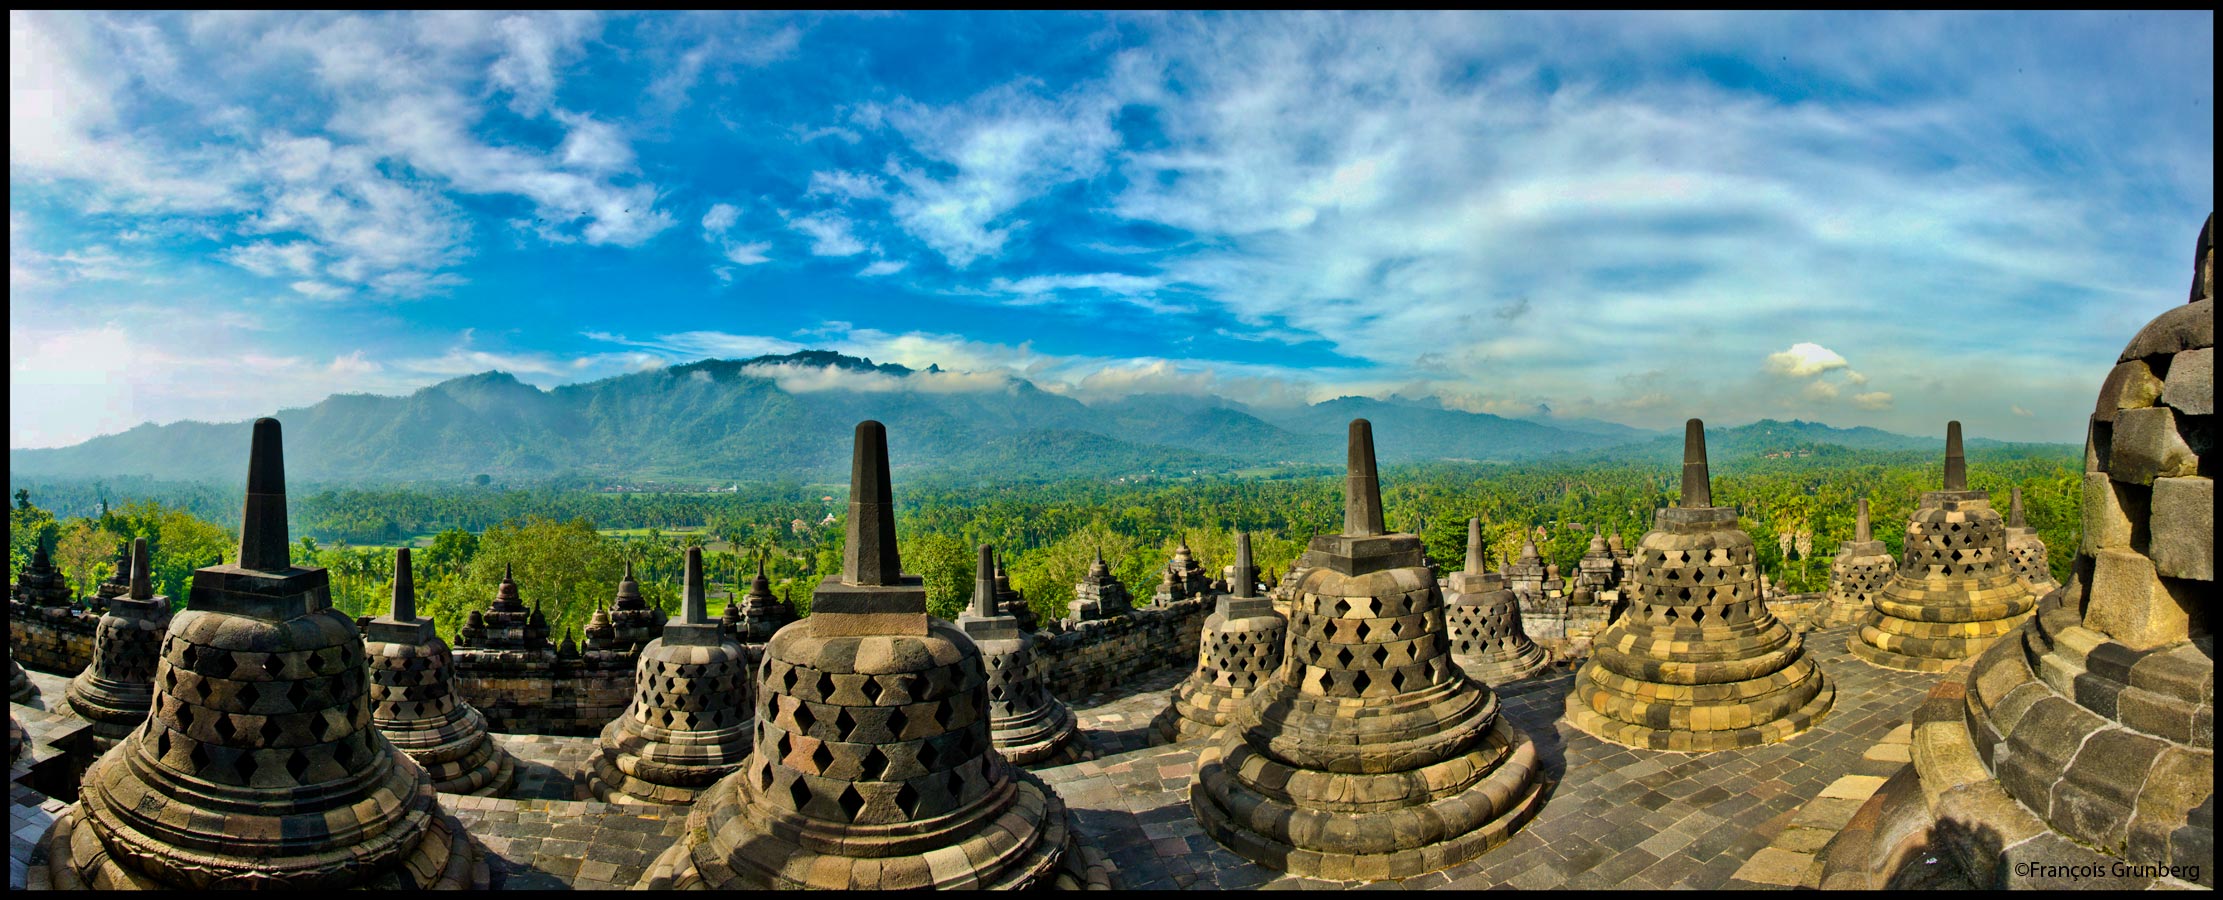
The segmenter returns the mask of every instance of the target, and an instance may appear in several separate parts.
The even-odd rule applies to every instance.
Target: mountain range
[[[1384,463],[1436,460],[1515,461],[1558,453],[1655,456],[1679,450],[1681,436],[1588,420],[1522,420],[1445,408],[1435,401],[1342,397],[1306,406],[1256,409],[1224,398],[1161,394],[1135,395],[1091,405],[1014,378],[959,376],[818,351],[740,360],[712,359],[542,390],[499,371],[460,377],[402,396],[334,395],[310,407],[277,411],[285,426],[288,476],[307,482],[371,484],[454,482],[485,474],[507,483],[579,478],[598,483],[798,480],[838,483],[848,470],[851,429],[869,417],[888,425],[893,466],[969,478],[1158,477],[1282,465],[1339,465],[1350,418],[1372,420]],[[93,478],[132,475],[184,481],[243,479],[250,423],[182,422],[138,427],[64,448],[10,450],[11,477]],[[1760,453],[1814,444],[1889,450],[1936,448],[1942,438],[1917,438],[1871,429],[1764,420],[1710,435],[1715,452]]]

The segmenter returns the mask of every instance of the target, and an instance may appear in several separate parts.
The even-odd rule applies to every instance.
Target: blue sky
[[[1396,393],[1504,415],[1590,417],[1647,427],[1794,417],[1928,434],[1959,417],[1974,436],[2076,442],[2103,373],[2140,324],[2184,297],[2196,229],[2214,205],[2214,34],[2211,14],[525,14],[11,14],[11,447],[58,446],[149,421],[245,419],[340,392],[395,393],[493,368],[546,387],[694,359],[824,348],[953,372],[907,390],[1001,390],[1017,377],[1090,401],[1142,391],[1216,394],[1260,405]],[[780,371],[791,390],[887,389],[820,373]]]

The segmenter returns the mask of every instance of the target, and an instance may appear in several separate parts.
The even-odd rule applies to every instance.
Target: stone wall
[[[1559,661],[1578,661],[1589,657],[1593,637],[1610,622],[1608,605],[1570,606],[1560,598],[1524,598],[1521,610],[1523,627],[1533,642],[1550,650]],[[1811,618],[1821,606],[1826,594],[1818,593],[1772,594],[1765,599],[1768,611],[1793,629],[1802,633],[1812,629]],[[1611,599],[1618,606],[1618,595],[1616,591]]]
[[[591,651],[574,656],[560,656],[553,650],[487,650],[453,649],[454,689],[485,716],[490,730],[504,733],[593,736],[622,713],[632,697],[636,658],[630,653]]]
[[[1082,622],[1062,633],[1042,635],[1035,648],[1036,661],[1052,694],[1062,699],[1082,697],[1130,683],[1165,666],[1177,666],[1185,670],[1197,664],[1204,620],[1215,606],[1217,596],[1202,596],[1136,609],[1120,617]]]
[[[10,656],[19,664],[48,673],[73,677],[89,664],[93,655],[93,640],[100,614],[53,607],[33,607],[12,603],[9,607]]]

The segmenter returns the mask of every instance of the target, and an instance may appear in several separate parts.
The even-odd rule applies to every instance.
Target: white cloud
[[[814,256],[829,257],[843,257],[855,255],[868,250],[868,245],[856,238],[852,233],[853,223],[838,212],[822,211],[805,215],[787,217],[788,228],[811,238],[811,252]]]
[[[1848,365],[1844,357],[1831,350],[1809,341],[1792,345],[1789,349],[1770,354],[1767,359],[1768,371],[1780,375],[1796,378],[1810,377],[1832,369],[1843,368]]]
[[[347,296],[351,293],[347,288],[316,280],[304,280],[291,283],[289,287],[297,293],[319,300],[332,300]]]
[[[876,277],[890,275],[903,271],[909,265],[906,261],[880,260],[869,264],[857,274],[861,277]]]
[[[724,245],[723,254],[725,258],[739,265],[756,265],[770,261],[767,251],[771,248],[769,243],[758,242],[756,243],[729,243]]]
[[[2034,413],[2018,405],[2011,405],[2010,410],[2013,415],[2026,418],[2033,417]]]
[[[716,203],[706,212],[701,221],[706,239],[723,235],[735,225],[739,217],[739,209],[731,204]]]
[[[1801,392],[1806,398],[1816,401],[1824,401],[1833,400],[1839,396],[1840,390],[1838,386],[1832,382],[1821,380],[1808,382]]]
[[[1894,403],[1892,394],[1885,392],[1868,392],[1855,395],[1852,399],[1855,405],[1865,410],[1883,410],[1890,409]]]

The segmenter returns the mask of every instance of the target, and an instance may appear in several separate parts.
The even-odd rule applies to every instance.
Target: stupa
[[[992,749],[987,672],[975,643],[951,623],[928,617],[922,580],[900,574],[884,426],[868,420],[856,428],[843,572],[820,583],[808,616],[778,632],[766,648],[753,754],[744,768],[714,785],[694,805],[683,836],[642,875],[641,888],[767,889],[1022,888],[1085,879],[1063,803],[1033,775],[1008,763]]]
[[[769,641],[778,630],[796,619],[793,611],[776,597],[771,590],[764,557],[760,556],[758,570],[748,590],[740,599],[736,639],[745,644],[759,644]]]
[[[157,663],[172,616],[169,597],[154,595],[151,584],[151,567],[145,538],[133,539],[127,595],[113,599],[96,625],[92,659],[87,667],[71,680],[66,696],[72,709],[90,724],[90,737],[98,750],[104,752],[145,722],[153,701]]]
[[[433,620],[418,617],[409,547],[396,550],[390,612],[371,620],[364,630],[365,652],[370,664],[370,692],[373,725],[428,772],[438,792],[495,797],[508,789],[515,777],[515,760],[491,738],[483,715],[454,690],[450,647],[436,634]]]
[[[1001,557],[994,558],[993,577],[997,607],[1002,614],[1013,617],[1021,629],[1031,632],[1037,630],[1038,618],[1025,599],[1013,586],[1001,563]]]
[[[331,606],[326,571],[289,563],[280,423],[267,417],[254,422],[238,563],[197,569],[185,609],[174,617],[157,665],[155,705],[147,721],[85,770],[79,803],[55,821],[45,840],[50,883],[60,889],[174,888],[382,889],[487,888],[489,877],[482,850],[441,805],[428,774],[371,725],[364,644],[353,621]]]
[[[1948,422],[1943,490],[1924,492],[1908,524],[1899,568],[1873,600],[1873,607],[1848,645],[1854,655],[1877,666],[1908,671],[1941,672],[1978,653],[2029,617],[2035,602],[2028,586],[2018,577],[2008,552],[2005,523],[1990,505],[1988,493],[1968,490],[1959,421]]]
[[[1126,586],[1111,572],[1099,548],[1089,568],[1075,587],[1075,598],[1069,605],[1068,625],[1086,621],[1114,618],[1129,614],[1132,610],[1132,598]]]
[[[1532,537],[1524,537],[1523,545],[1515,561],[1506,565],[1504,571],[1510,588],[1531,608],[1535,608],[1545,596],[1546,566]]]
[[[503,576],[497,587],[497,593],[492,605],[482,614],[474,610],[467,620],[459,645],[479,650],[512,651],[541,651],[550,649],[546,624],[537,609],[527,609],[522,602],[519,587],[515,581],[511,564],[505,563]]]
[[[1209,734],[1227,725],[1235,709],[1281,668],[1288,621],[1274,609],[1270,600],[1256,590],[1250,538],[1247,532],[1238,535],[1232,591],[1218,598],[1215,611],[1206,618],[1202,629],[1198,662],[1191,676],[1174,690],[1169,705],[1152,722],[1156,742],[1171,743]]]
[[[977,646],[987,671],[991,738],[996,749],[1007,761],[1019,765],[1054,765],[1077,760],[1076,755],[1083,747],[1077,739],[1076,719],[1069,708],[1050,694],[1042,674],[1034,664],[1035,640],[998,599],[992,547],[982,544],[972,605],[956,622]]]
[[[95,598],[89,598],[89,605],[104,612],[106,600],[129,596],[133,569],[131,546],[128,542],[120,546],[109,577],[95,587]]]
[[[1160,587],[1152,599],[1153,606],[1162,606],[1177,601],[1209,594],[1211,580],[1186,543],[1185,534],[1164,570]]]
[[[2102,386],[2089,422],[2079,550],[2068,583],[2042,599],[2034,617],[1941,680],[1913,716],[1912,761],[1888,781],[1820,855],[1824,888],[1895,889],[1930,881],[1982,888],[2081,888],[2214,887],[2214,540],[2212,447],[2214,320],[2212,215],[2197,243],[2192,302],[2161,313],[2131,340]]]
[[[28,606],[62,608],[70,607],[74,601],[74,594],[62,572],[52,562],[46,541],[35,541],[32,557],[19,573],[14,586],[14,602]]]
[[[1575,587],[1570,596],[1569,605],[1590,605],[1609,602],[1617,585],[1614,579],[1616,564],[1604,534],[1594,534],[1583,556],[1578,560]]]
[[[1873,609],[1873,601],[1896,570],[1896,563],[1883,542],[1873,538],[1867,498],[1857,500],[1856,527],[1853,539],[1841,545],[1832,561],[1829,586],[1823,602],[1825,606],[1816,617],[1820,627],[1826,628],[1861,622]]]
[[[2018,487],[2012,489],[2007,528],[2007,549],[2017,575],[2030,590],[2033,596],[2042,597],[2061,586],[2051,573],[2047,546],[2034,529],[2027,525],[2021,491]]]
[[[1490,688],[1467,677],[1451,658],[1443,629],[1442,597],[1431,573],[1421,566],[1419,537],[1385,533],[1370,422],[1356,418],[1350,425],[1343,534],[1313,539],[1312,562],[1293,607],[1283,666],[1237,709],[1218,743],[1201,752],[1190,804],[1205,832],[1237,854],[1265,866],[1311,877],[1374,880],[1409,877],[1466,861],[1503,842],[1543,805],[1541,769],[1533,743],[1504,717]]]
[[[1590,660],[1578,671],[1566,703],[1566,722],[1603,740],[1643,749],[1704,752],[1782,741],[1820,722],[1834,705],[1835,688],[1803,648],[1802,639],[1769,611],[1760,596],[1754,544],[1738,526],[1735,508],[1713,506],[1702,422],[1688,420],[1679,505],[1656,511],[1654,529],[1641,538],[1635,551],[1636,568],[1624,587],[1630,609],[1595,637]]]
[[[1526,678],[1550,666],[1551,656],[1525,634],[1519,604],[1504,575],[1485,571],[1486,559],[1480,519],[1470,517],[1464,569],[1449,576],[1450,591],[1445,600],[1445,622],[1452,655],[1469,677],[1494,686]]]
[[[686,554],[681,619],[665,623],[662,635],[642,650],[637,663],[634,696],[624,713],[604,727],[598,742],[599,752],[588,774],[588,785],[599,800],[691,805],[702,791],[740,767],[749,755],[754,722],[748,654],[708,614],[700,547],[689,547]]]

